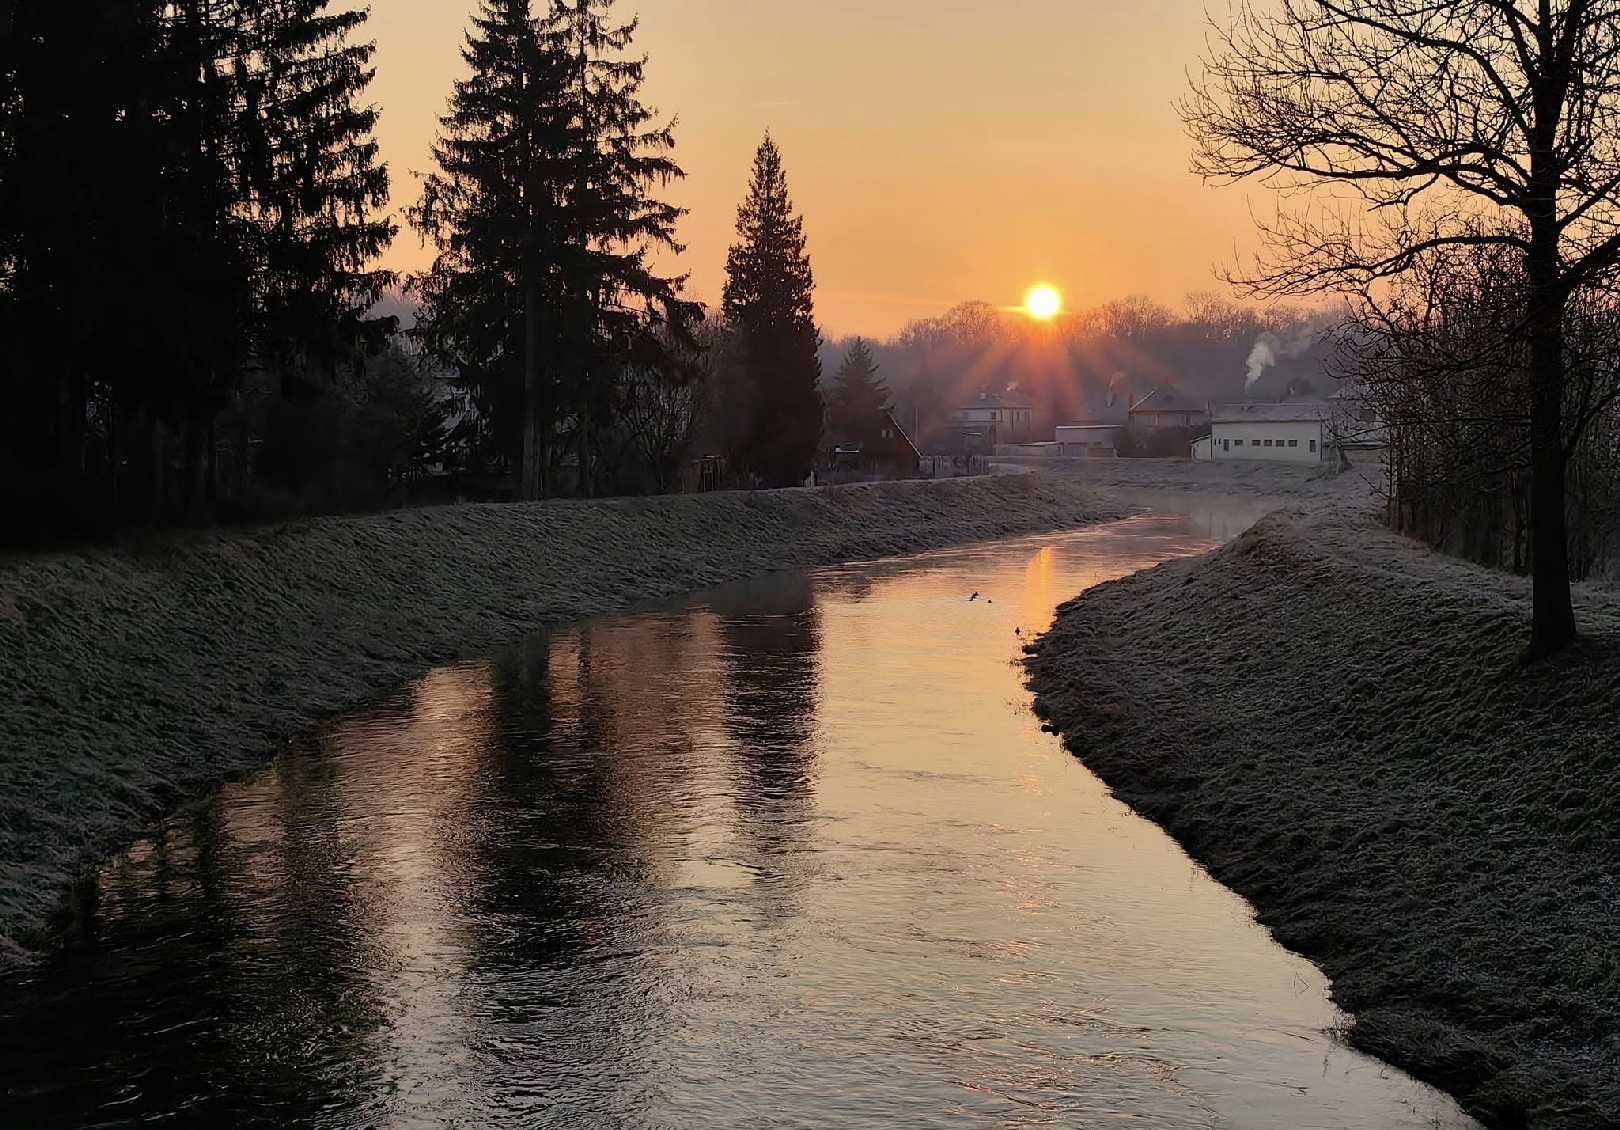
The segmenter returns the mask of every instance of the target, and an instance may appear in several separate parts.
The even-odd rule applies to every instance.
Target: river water
[[[1254,518],[1257,507],[1204,507],[1196,514],[1156,514],[1096,529],[773,578],[698,595],[677,605],[558,630],[491,659],[441,669],[285,754],[259,776],[188,808],[105,870],[79,897],[74,937],[48,965],[0,987],[3,1126],[410,1127],[1153,1127],[1398,1128],[1471,1126],[1445,1098],[1338,1044],[1324,978],[1255,927],[1245,903],[1207,877],[1160,831],[1122,806],[1034,720],[1015,659],[1059,603],[1094,583],[1215,544]]]

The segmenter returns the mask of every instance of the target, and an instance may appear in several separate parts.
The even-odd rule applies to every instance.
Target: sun
[[[1058,291],[1052,286],[1045,284],[1038,284],[1029,290],[1025,298],[1025,311],[1033,318],[1044,321],[1052,319],[1062,310],[1062,298]]]

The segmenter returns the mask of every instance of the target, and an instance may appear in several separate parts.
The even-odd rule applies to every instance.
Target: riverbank
[[[1576,606],[1586,638],[1571,654],[1526,668],[1518,663],[1530,616],[1527,582],[1444,558],[1380,528],[1362,508],[1317,504],[1278,511],[1211,556],[1176,562],[1092,590],[1063,608],[1053,629],[1032,650],[1029,673],[1039,712],[1060,730],[1072,750],[1125,801],[1166,828],[1218,879],[1248,898],[1281,943],[1315,961],[1333,981],[1336,1001],[1354,1016],[1350,1042],[1446,1089],[1489,1126],[1592,1130],[1620,1126],[1620,799],[1620,593],[1580,590]]]
[[[486,651],[547,625],[623,609],[751,575],[911,552],[1009,535],[1072,527],[1123,516],[1126,510],[1069,481],[1039,475],[831,488],[526,505],[474,505],[338,518],[170,540],[141,549],[23,557],[0,563],[0,846],[0,962],[22,958],[37,943],[66,886],[182,800],[260,764],[291,738],[437,664]]]
[[[994,460],[997,467],[1033,470],[1083,484],[1114,497],[1129,497],[1137,492],[1151,492],[1158,495],[1190,493],[1289,500],[1372,500],[1383,487],[1386,480],[1382,463],[1370,458],[1341,469],[1338,465],[1234,460],[1197,462],[1186,459],[1150,458],[1081,459],[1021,459],[1009,457]]]

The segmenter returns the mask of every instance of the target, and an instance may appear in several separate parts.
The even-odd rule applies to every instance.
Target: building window
[[[1269,447],[1273,445],[1273,441],[1270,439],[1266,439],[1264,442],[1264,446]]]
[[[1313,453],[1317,451],[1317,441],[1313,439],[1309,441],[1309,450]]]
[[[1222,443],[1223,447],[1223,450],[1230,450],[1231,444],[1230,440],[1223,439]]]
[[[1233,441],[1235,446],[1240,447],[1244,446],[1244,440],[1240,438]]]
[[[1291,448],[1297,448],[1298,444],[1298,439],[1290,439],[1288,442],[1288,446]]]

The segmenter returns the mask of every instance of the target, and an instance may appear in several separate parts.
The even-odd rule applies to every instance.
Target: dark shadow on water
[[[764,914],[787,917],[795,911],[794,896],[813,876],[815,867],[810,849],[815,811],[816,735],[819,694],[820,613],[809,577],[787,574],[731,589],[713,598],[707,606],[718,618],[722,663],[725,673],[725,726],[733,742],[737,777],[736,832],[749,851],[744,863],[753,874]]]
[[[75,939],[51,963],[27,979],[0,989],[0,1058],[6,1066],[6,1126],[116,1125],[159,1117],[172,1126],[281,1125],[301,1112],[368,1091],[374,1082],[367,1045],[384,1024],[381,999],[364,971],[378,956],[366,947],[365,910],[342,884],[329,881],[353,863],[315,831],[325,816],[310,809],[311,781],[318,794],[329,754],[323,750],[287,757],[263,785],[250,819],[231,821],[218,797],[189,808],[81,892]]]

